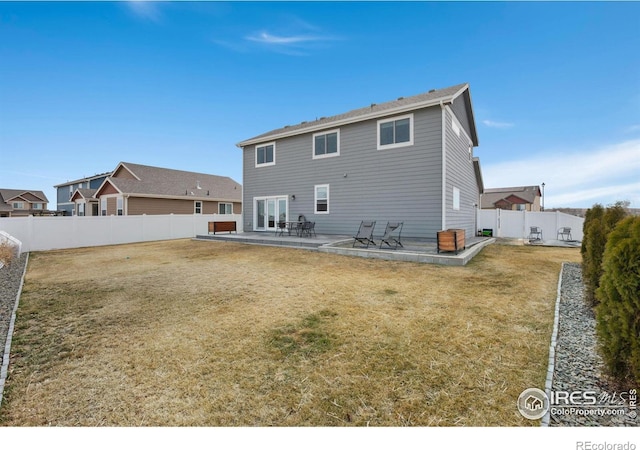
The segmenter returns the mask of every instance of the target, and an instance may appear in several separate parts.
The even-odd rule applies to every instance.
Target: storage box
[[[442,251],[452,251],[457,254],[459,250],[465,250],[465,229],[450,229],[437,232],[437,252],[439,253]]]

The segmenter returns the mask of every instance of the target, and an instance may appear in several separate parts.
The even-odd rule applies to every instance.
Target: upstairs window
[[[313,159],[335,156],[339,155],[339,130],[319,133],[313,135]]]
[[[256,167],[263,166],[275,165],[275,143],[271,143],[260,146],[256,146]]]
[[[413,114],[396,117],[392,119],[383,119],[378,121],[378,150],[408,146],[413,144]]]
[[[202,214],[202,201],[195,201],[194,204],[194,213],[197,214]]]

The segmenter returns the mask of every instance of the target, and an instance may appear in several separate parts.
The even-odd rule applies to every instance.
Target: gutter
[[[237,148],[242,148],[248,145],[252,145],[297,135],[304,134],[337,126],[365,121],[371,119],[387,116],[429,107],[447,105],[452,104],[453,100],[468,88],[466,84],[460,91],[453,95],[435,99],[388,109],[380,110],[359,116],[321,123],[305,127],[290,131],[285,131],[278,133],[249,139],[236,144]]]

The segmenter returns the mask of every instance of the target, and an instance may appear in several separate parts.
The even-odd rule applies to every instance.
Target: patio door
[[[257,231],[276,231],[279,222],[288,220],[288,211],[287,213],[288,200],[288,196],[281,196],[275,197],[254,198],[255,213],[254,228]]]

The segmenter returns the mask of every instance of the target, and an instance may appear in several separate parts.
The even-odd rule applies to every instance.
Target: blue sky
[[[633,208],[640,206],[640,3],[634,2],[406,2],[228,2],[0,2],[0,188],[43,189],[55,208],[54,184],[112,170],[122,161],[230,176],[242,183],[241,151],[234,144],[275,128],[460,83],[469,82],[480,144],[474,154],[480,157],[486,187],[545,184],[545,207],[588,207],[597,202],[609,204],[617,200],[630,200]]]

